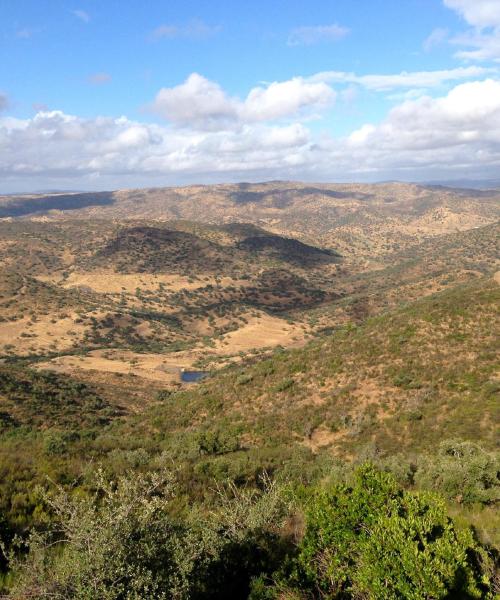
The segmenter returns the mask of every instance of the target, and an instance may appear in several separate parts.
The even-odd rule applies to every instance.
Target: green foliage
[[[12,425],[23,423],[32,426],[46,428],[52,426],[63,427],[86,427],[106,424],[114,417],[119,415],[120,411],[108,403],[88,385],[66,376],[62,376],[50,371],[39,371],[23,367],[0,365],[0,398],[4,398],[2,405],[3,414],[9,417],[6,423]]]
[[[122,479],[113,485],[106,481],[102,473],[98,473],[96,481],[96,493],[90,496],[71,496],[61,488],[54,496],[45,495],[45,500],[54,514],[57,525],[48,533],[33,532],[28,540],[29,554],[26,564],[14,559],[13,566],[18,575],[13,592],[14,597],[24,597],[32,595],[65,598],[97,598],[142,597],[149,592],[152,597],[165,597],[157,594],[161,587],[167,585],[178,595],[185,590],[189,567],[185,563],[176,525],[167,516],[168,503],[172,495],[172,479],[167,476],[138,477],[131,480]],[[160,564],[165,565],[162,570],[157,569]]]
[[[231,452],[238,450],[240,446],[238,437],[233,432],[229,431],[213,430],[215,431],[204,431],[199,434],[197,438],[197,446],[200,454],[216,455]]]
[[[53,513],[55,522],[47,532],[32,532],[27,542],[28,555],[25,559],[10,555],[15,580],[11,588],[11,598],[31,597],[88,600],[156,599],[223,598],[246,597],[250,579],[269,567],[276,567],[276,557],[281,553],[277,535],[286,507],[280,489],[268,480],[263,481],[263,490],[241,491],[233,486],[226,490],[220,489],[219,509],[208,514],[193,508],[188,516],[181,520],[174,515],[178,490],[173,476],[165,471],[145,476],[123,477],[114,482],[107,480],[102,471],[98,471],[94,480],[94,492],[90,494],[71,494],[60,488],[53,494],[44,494],[44,500]]]
[[[237,385],[245,385],[249,383],[253,380],[253,376],[250,374],[243,373],[245,374],[240,375],[236,380]]]
[[[428,493],[411,493],[400,488],[392,476],[367,465],[358,470],[353,485],[338,485],[315,494],[306,503],[306,531],[297,556],[291,560],[278,585],[301,598],[350,598],[391,599],[406,598],[414,600],[451,597],[484,598],[487,591],[487,582],[482,581],[477,565],[479,550],[469,531],[459,529],[446,514],[445,505],[439,498]]]
[[[464,504],[480,503],[487,504],[497,502],[500,498],[500,461],[497,455],[487,452],[473,442],[452,440],[441,443],[436,455],[429,456],[422,458],[415,476],[415,482],[419,487],[438,491],[447,497]]]
[[[287,378],[277,384],[273,387],[273,391],[277,392],[281,392],[286,390],[290,388],[294,385],[294,380],[291,378]]]

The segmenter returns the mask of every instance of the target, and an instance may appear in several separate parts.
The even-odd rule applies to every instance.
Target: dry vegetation
[[[500,376],[498,360],[499,250],[499,193],[397,184],[371,185],[311,185],[279,182],[272,183],[6,198],[0,202],[0,536],[6,539],[34,524],[45,530],[50,519],[34,490],[49,479],[84,499],[94,485],[88,473],[99,463],[111,477],[130,473],[138,482],[143,475],[175,464],[179,494],[169,511],[182,521],[195,505],[209,512],[221,501],[213,482],[233,490],[261,487],[261,472],[286,478],[296,486],[346,478],[354,465],[367,459],[392,472],[405,489],[435,489],[444,495],[457,519],[472,525],[491,556],[499,555],[498,518],[492,511],[498,493],[495,451],[498,438]],[[184,371],[206,371],[210,376],[196,384],[183,381]]]
[[[366,185],[309,185],[280,183],[184,187],[173,189],[129,190],[98,194],[67,194],[33,197],[25,196],[0,199],[0,262],[4,270],[0,285],[0,351],[5,359],[28,358],[60,372],[113,372],[150,380],[174,383],[180,369],[196,365],[211,369],[242,359],[242,355],[266,352],[277,345],[292,347],[303,343],[311,335],[352,321],[357,322],[394,306],[492,273],[498,254],[498,225],[491,224],[498,216],[498,193],[400,184]],[[132,360],[117,358],[129,352],[137,356]],[[187,219],[200,219],[202,209],[204,224]]]

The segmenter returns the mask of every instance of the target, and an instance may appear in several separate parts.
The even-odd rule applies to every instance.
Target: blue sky
[[[0,4],[0,192],[50,188],[96,189],[215,181],[256,180],[279,178],[318,180],[358,180],[493,177],[500,164],[500,137],[491,134],[500,130],[500,0],[374,0],[213,2],[189,1],[179,2],[6,0]]]

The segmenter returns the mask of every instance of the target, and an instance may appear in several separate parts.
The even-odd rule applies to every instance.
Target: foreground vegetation
[[[326,483],[308,488],[272,483],[263,476],[260,490],[220,488],[219,498],[212,508],[195,504],[186,515],[178,512],[176,502],[179,492],[174,475],[162,469],[145,476],[108,481],[100,470],[94,478],[91,493],[75,495],[61,489],[44,494],[44,502],[53,520],[44,533],[33,532],[26,542],[27,557],[12,556],[13,582],[10,595],[14,598],[190,598],[251,598],[255,600],[286,598],[493,598],[495,586],[494,555],[476,541],[472,531],[457,524],[447,514],[444,501],[432,493],[404,491],[392,476],[366,464],[349,474],[345,482]]]

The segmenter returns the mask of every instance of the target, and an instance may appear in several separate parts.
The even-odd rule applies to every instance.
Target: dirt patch
[[[316,452],[323,448],[330,446],[334,444],[346,435],[346,431],[333,432],[325,426],[321,425],[312,432],[311,436],[304,441],[304,444],[314,452]]]
[[[251,317],[248,322],[237,330],[230,332],[217,341],[214,349],[217,354],[223,353],[223,354],[243,352],[256,348],[256,349],[276,346],[281,345],[289,347],[299,343],[304,339],[304,331],[299,325],[289,323],[282,319],[262,313],[257,317]]]
[[[84,356],[69,355],[60,357],[38,364],[38,368],[51,370],[62,373],[74,373],[80,371],[95,371],[107,373],[124,374],[152,381],[168,383],[179,383],[181,370],[190,368],[195,359],[191,353],[182,352],[167,354],[143,354],[126,351],[108,351],[98,350],[90,352]]]
[[[51,316],[40,317],[33,321],[27,317],[13,322],[0,322],[0,344],[13,346],[12,350],[19,353],[51,349],[63,351],[73,347],[79,343],[82,339],[87,327],[81,323],[74,322],[78,315],[73,313],[63,318],[57,319]]]

